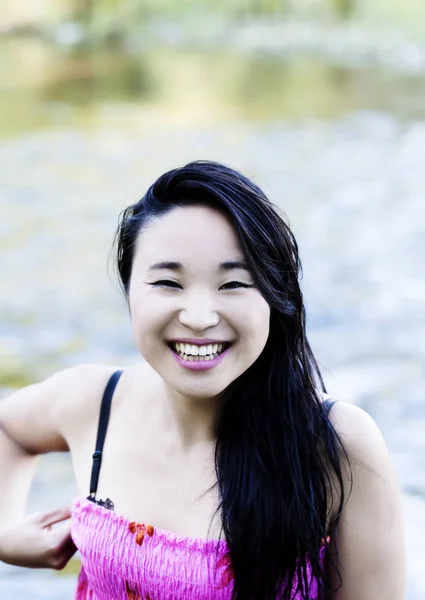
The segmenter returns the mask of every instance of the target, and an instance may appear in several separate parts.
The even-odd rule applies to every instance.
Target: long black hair
[[[196,161],[165,173],[154,182],[141,200],[123,211],[115,238],[117,268],[124,294],[128,294],[137,237],[150,222],[178,206],[203,205],[214,207],[230,216],[240,240],[248,266],[261,293],[270,306],[270,333],[264,349],[255,362],[224,390],[216,431],[215,466],[220,502],[217,510],[221,515],[222,528],[229,550],[229,572],[234,584],[232,600],[291,600],[297,591],[303,600],[311,598],[309,590],[308,563],[319,588],[320,598],[327,598],[329,591],[321,559],[324,545],[330,548],[326,535],[326,519],[336,497],[340,500],[334,524],[334,533],[344,504],[343,466],[350,463],[342,442],[323,408],[321,393],[326,391],[319,369],[306,336],[305,308],[299,282],[301,269],[297,243],[283,215],[269,200],[261,189],[241,173],[219,163],[208,161]],[[340,576],[338,566],[332,555],[332,561]]]

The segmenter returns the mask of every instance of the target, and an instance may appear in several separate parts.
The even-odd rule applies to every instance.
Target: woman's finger
[[[68,542],[71,538],[71,522],[66,522],[53,529],[49,531],[49,536],[54,540],[54,544],[58,547],[62,546],[64,543]]]
[[[71,510],[69,506],[65,507],[61,507],[54,510],[43,513],[39,515],[38,522],[44,529],[54,524],[65,520],[71,518]]]

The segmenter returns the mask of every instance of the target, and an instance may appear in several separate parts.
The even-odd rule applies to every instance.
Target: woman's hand
[[[57,570],[63,569],[76,550],[70,534],[70,522],[62,523],[71,517],[70,507],[66,507],[47,512],[39,512],[28,516],[18,524],[5,530],[0,533],[0,561],[17,566],[33,568],[49,568]],[[55,527],[51,526],[61,523]]]

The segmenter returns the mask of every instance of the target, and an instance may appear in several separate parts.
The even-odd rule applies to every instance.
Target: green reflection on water
[[[254,53],[230,51],[205,51],[159,47],[146,52],[130,55],[104,49],[91,52],[68,53],[36,40],[15,40],[0,41],[0,136],[20,134],[34,129],[114,126],[136,128],[163,126],[193,127],[240,119],[263,122],[282,119],[333,118],[350,111],[362,109],[395,112],[407,117],[422,118],[425,112],[425,79],[397,75],[384,71],[350,70],[323,63],[312,58],[297,58],[290,62]]]

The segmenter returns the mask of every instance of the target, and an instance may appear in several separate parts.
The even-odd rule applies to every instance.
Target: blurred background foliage
[[[423,113],[421,102],[425,69],[425,2],[421,0],[366,1],[362,0],[87,0],[33,0],[29,3],[0,0],[0,135],[13,135],[19,131],[68,123],[95,122],[103,117],[97,103],[126,103],[124,119],[138,119],[136,103],[152,121],[171,114],[174,122],[197,123],[213,119],[230,119],[244,115],[255,120],[285,115],[294,118],[312,115],[332,117],[352,108],[395,108],[410,115]]]
[[[414,28],[424,26],[425,7],[422,0],[376,0],[372,2],[365,0],[57,0],[53,3],[48,0],[34,0],[30,3],[16,2],[2,0],[2,22],[8,26],[21,26],[29,23],[44,24],[56,23],[65,18],[79,19],[86,22],[90,20],[94,25],[107,23],[120,26],[126,29],[136,27],[149,18],[160,16],[184,17],[198,15],[219,14],[229,18],[238,18],[250,16],[304,16],[318,18],[354,18],[381,24],[390,23],[398,25],[402,22]]]

